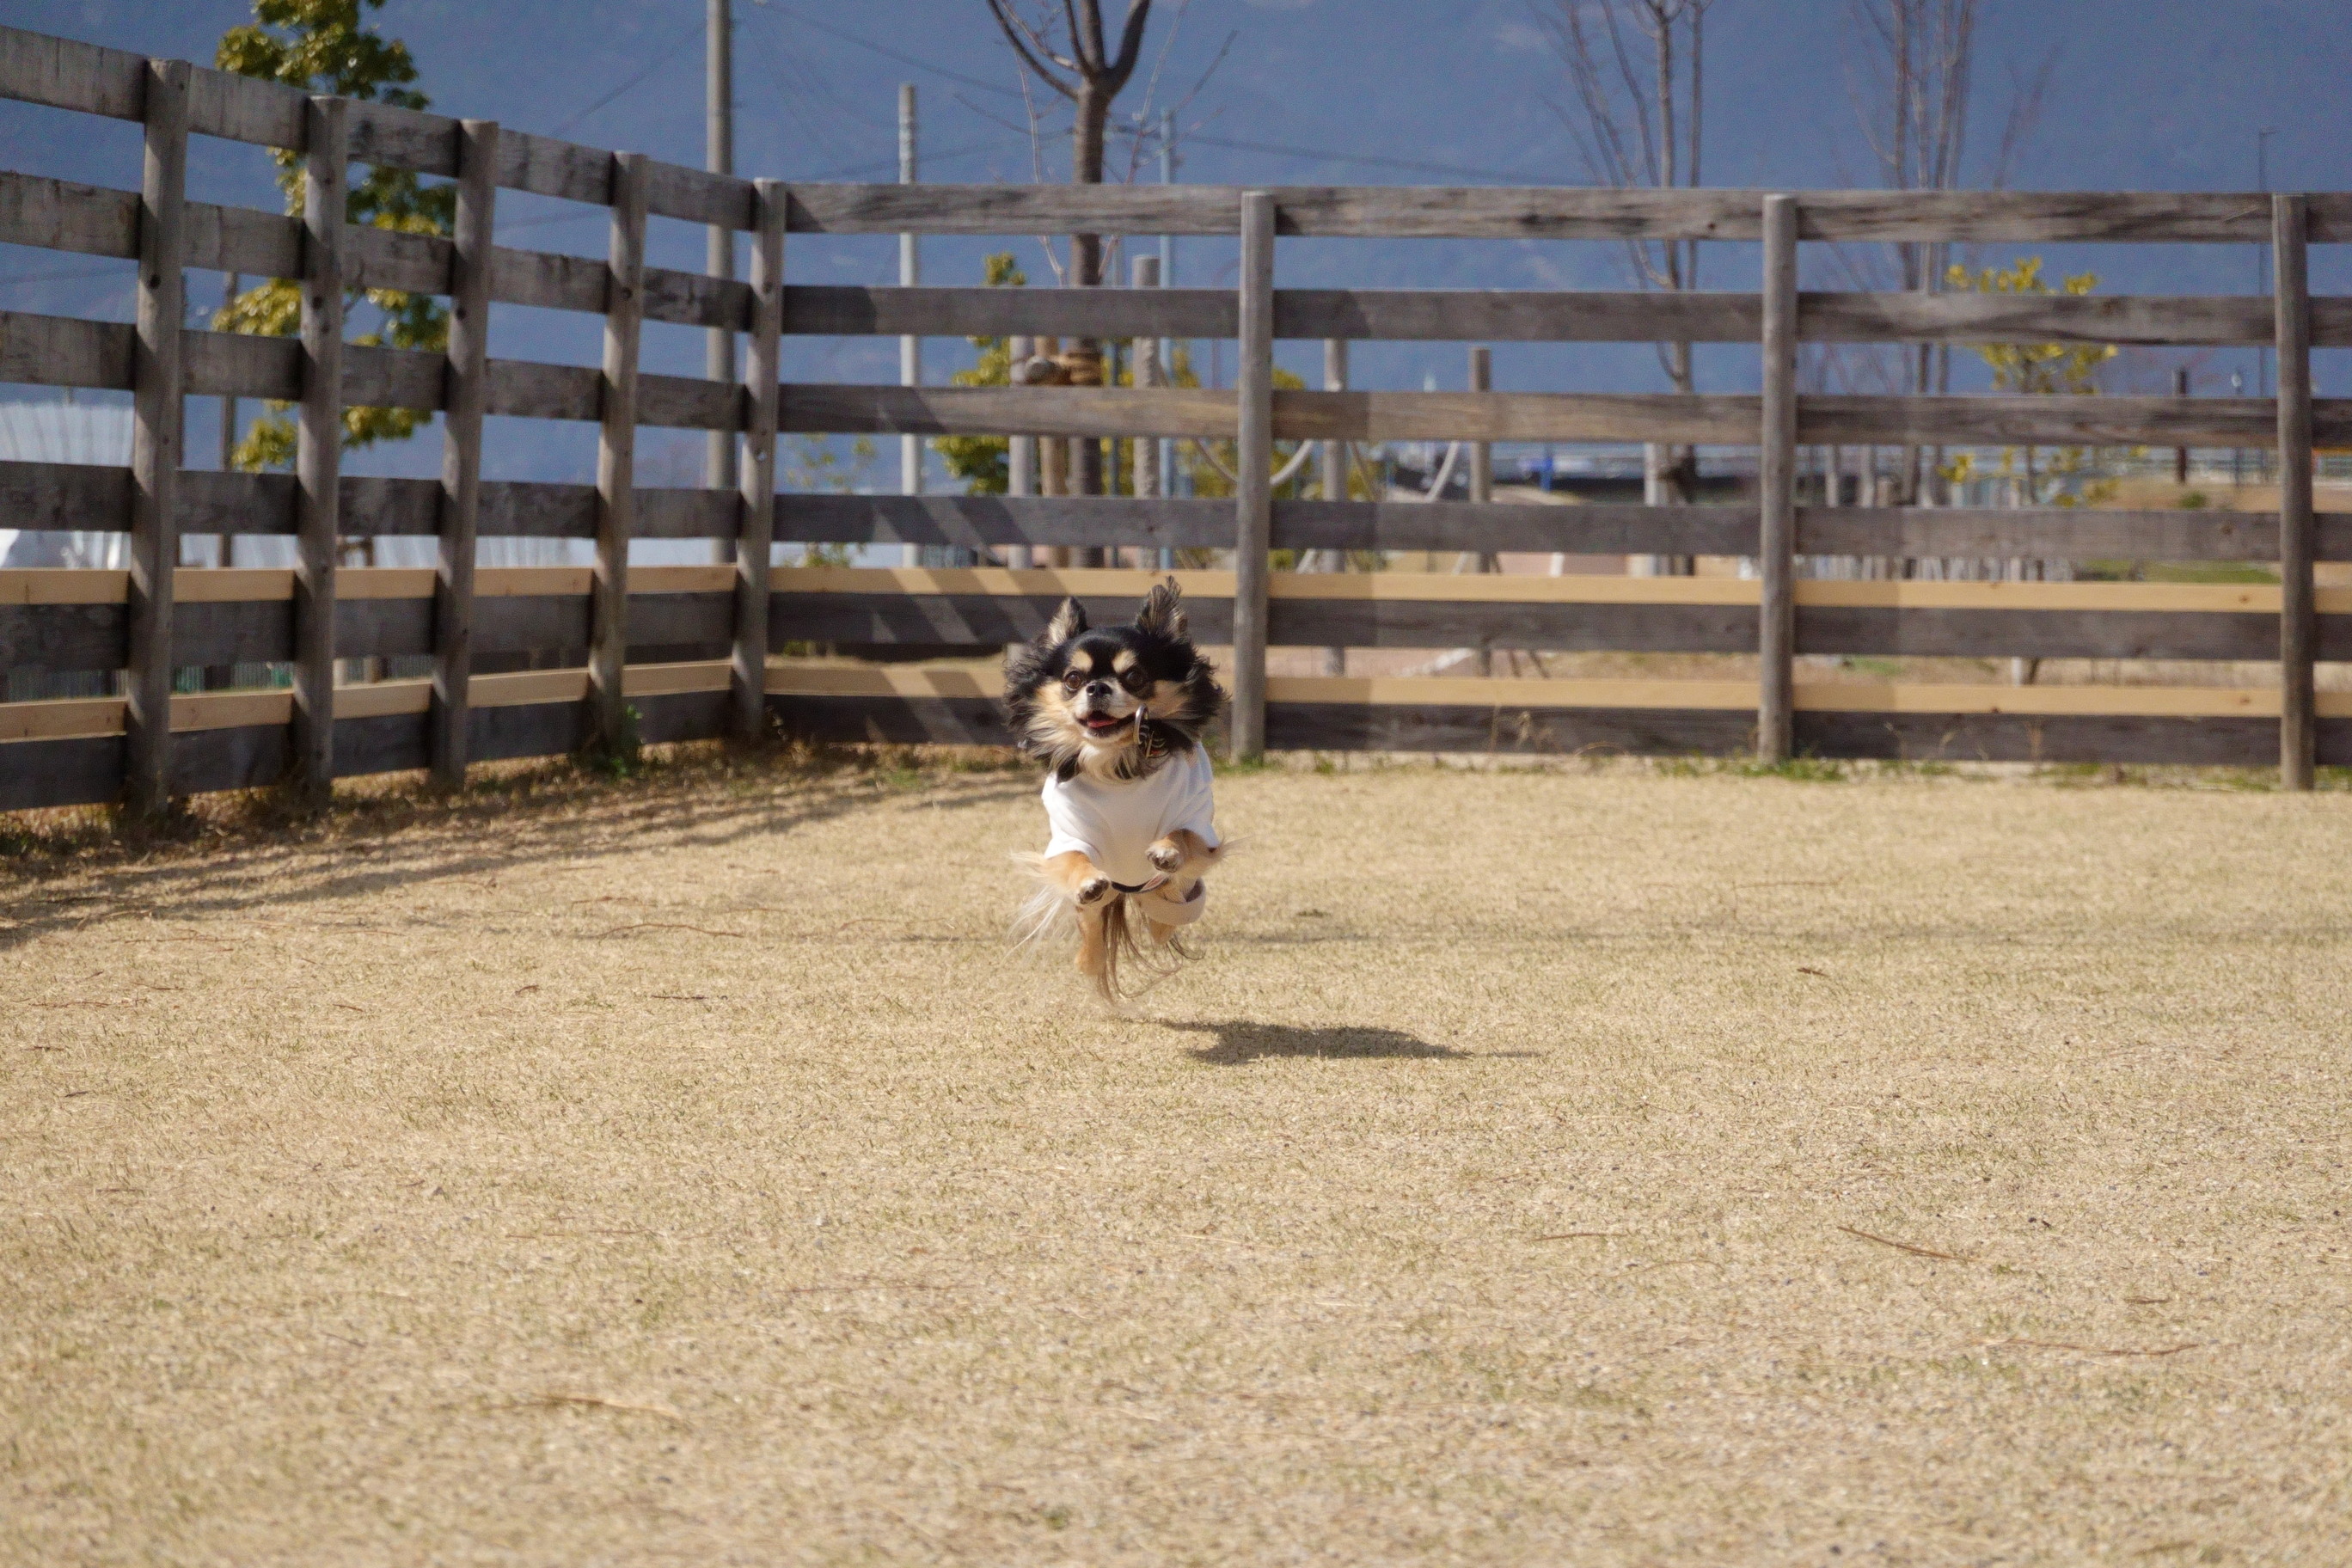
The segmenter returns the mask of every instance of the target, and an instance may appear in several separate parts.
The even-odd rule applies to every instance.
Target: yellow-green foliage
[[[2051,343],[1979,343],[1975,350],[1990,367],[1996,389],[2021,395],[2090,395],[2098,393],[2098,370],[2117,353],[2113,344]],[[2110,498],[2116,488],[2114,480],[2098,480],[2069,489],[2067,483],[2091,468],[2095,453],[2085,447],[2061,447],[2045,457],[2036,447],[2005,448],[1999,468],[1989,471],[1965,452],[1945,465],[1945,476],[1958,483],[1992,476],[2021,480],[2025,504],[2093,505]],[[1952,290],[1991,294],[2086,296],[2096,288],[2098,278],[2092,272],[2068,277],[2054,292],[2042,275],[2042,258],[2030,256],[2006,268],[1987,268],[1975,272],[1957,264],[1948,268],[1945,280]]]
[[[976,495],[1003,495],[1009,489],[1009,440],[1003,437],[964,435],[938,437],[932,442],[951,475],[964,483],[966,493]],[[1011,360],[1010,340],[1003,337],[975,337],[969,340],[980,352],[979,361],[972,368],[952,374],[950,381],[960,386],[1008,386]],[[998,252],[985,257],[985,283],[997,287],[1024,287],[1028,280],[1011,252]]]
[[[932,445],[969,495],[1003,495],[1009,488],[1010,460],[1008,438],[995,436],[954,436],[933,438]],[[1002,386],[1010,384],[1011,341],[1003,337],[973,337],[969,340],[980,353],[975,365],[951,374],[951,384],[961,386]],[[1177,460],[1190,477],[1192,494],[1203,497],[1230,496],[1233,485],[1187,441],[1177,443]],[[999,252],[985,258],[985,282],[992,287],[1024,287],[1028,280],[1011,252]],[[1164,379],[1167,385],[1196,389],[1201,384],[1186,345],[1174,343]],[[1131,488],[1132,442],[1114,440],[1108,478],[1114,489],[1123,493]],[[1303,469],[1276,493],[1290,500],[1305,494],[1315,483],[1312,473]],[[1217,460],[1230,471],[1235,459],[1233,440],[1208,443]],[[1111,380],[1118,386],[1134,385],[1132,357],[1121,356]],[[1306,384],[1297,374],[1276,368],[1273,381],[1277,389],[1298,390]],[[1296,448],[1277,447],[1274,460],[1277,470]],[[1113,359],[1106,353],[1105,369],[1109,373]]]
[[[407,46],[364,27],[362,11],[381,8],[385,0],[255,0],[256,23],[234,27],[222,37],[215,59],[222,69],[303,89],[414,109],[428,107],[427,96],[408,87],[418,75]],[[409,233],[445,236],[452,231],[455,187],[424,185],[411,171],[377,166],[349,188],[346,205],[347,222]],[[446,346],[447,308],[431,295],[383,289],[352,290],[349,303],[364,299],[382,313],[381,326],[352,340],[358,344],[438,352]],[[254,335],[293,336],[299,331],[299,290],[295,280],[272,279],[247,291],[215,315],[215,329]],[[273,402],[234,452],[237,467],[250,470],[289,466],[294,457],[295,433],[284,403]],[[415,410],[348,406],[343,412],[346,448],[409,437],[426,418]],[[288,213],[299,216],[304,211],[301,159],[281,149],[275,153]]]

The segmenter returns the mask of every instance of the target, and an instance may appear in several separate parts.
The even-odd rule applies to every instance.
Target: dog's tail
[[[1016,948],[1028,947],[1076,924],[1076,907],[1065,892],[1045,875],[1043,855],[1021,851],[1011,858],[1035,884],[1016,911],[1010,934]]]
[[[1143,941],[1143,930],[1150,925],[1128,895],[1115,893],[1094,911],[1100,919],[1099,945],[1087,954],[1086,973],[1099,995],[1115,1005],[1135,998],[1176,971],[1192,954],[1171,931],[1158,933],[1150,946]],[[1083,912],[1066,892],[1045,875],[1042,855],[1017,853],[1012,858],[1037,884],[1015,914],[1011,933],[1016,947],[1028,947],[1078,927],[1083,953],[1087,946],[1081,924]],[[1130,986],[1127,976],[1139,968],[1144,973],[1140,982]]]

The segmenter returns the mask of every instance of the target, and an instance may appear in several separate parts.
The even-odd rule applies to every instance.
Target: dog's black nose
[[[1111,689],[1110,682],[1104,680],[1094,680],[1086,687],[1087,695],[1093,698],[1105,698],[1109,695]]]

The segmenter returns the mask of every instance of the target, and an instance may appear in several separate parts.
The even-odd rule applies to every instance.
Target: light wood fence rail
[[[0,671],[124,674],[124,697],[0,704],[0,809],[120,800],[146,810],[178,794],[426,766],[454,784],[472,761],[755,731],[764,717],[812,737],[1003,743],[993,685],[964,666],[814,667],[770,661],[784,643],[982,647],[1034,635],[1066,594],[1102,617],[1126,614],[1149,580],[1139,572],[771,568],[770,542],[1224,551],[1241,571],[1181,573],[1202,640],[1234,645],[1241,747],[1660,752],[2279,764],[2294,785],[2318,763],[2352,764],[2352,702],[2315,689],[2315,663],[2352,659],[2352,591],[2314,589],[2314,560],[2352,560],[2352,515],[2313,514],[2307,479],[2272,513],[1797,506],[1792,444],[2271,447],[2287,475],[2309,475],[2314,444],[2352,444],[2352,400],[2310,396],[2310,350],[2352,344],[2352,300],[2307,296],[2306,246],[2352,240],[2352,195],[1972,193],[827,185],[739,179],[439,115],[339,100],[61,38],[0,27],[0,98],[142,124],[145,170],[135,192],[0,170],[0,242],[138,261],[141,318],[127,324],[0,311],[0,382],[131,392],[136,434],[131,468],[0,462],[0,527],[129,532],[129,571],[0,570]],[[1273,500],[1253,484],[1235,500],[772,494],[776,432],[1219,437],[1261,452],[1276,440],[1666,441],[1758,447],[1763,495],[1738,506],[1558,506]],[[907,334],[1238,339],[1244,389],[1265,389],[1275,339],[1761,342],[1763,396],[780,384],[782,338]],[[2053,342],[2274,345],[2280,398],[1799,396],[1796,342]],[[1756,241],[1768,263],[1761,294],[1274,289],[1274,236]],[[1794,291],[1800,241],[2263,243],[2275,254],[2276,297],[2020,298]],[[1240,235],[1253,260],[1236,290],[875,288],[788,284],[787,234],[1025,233]],[[461,195],[455,238],[342,226],[184,199],[190,134],[299,152],[319,212],[354,161],[456,179]],[[1749,654],[1762,664],[1744,681],[1268,679],[1265,646]],[[2276,689],[1810,684],[1793,661],[1816,654],[2280,661]],[[1795,581],[1797,554],[2260,562],[2277,565],[2277,585]],[[1738,555],[1757,563],[1756,579],[1267,574],[1265,549]],[[224,394],[299,405],[300,453],[290,475],[182,469],[181,400]],[[441,479],[344,478],[334,431],[352,405],[446,413]],[[484,415],[597,423],[597,484],[482,480]],[[268,339],[181,328],[186,268],[301,281],[303,334]],[[742,493],[636,487],[634,432],[646,426],[741,432],[748,453]],[[448,295],[457,321],[446,354],[343,343],[341,300],[360,287]],[[607,325],[601,367],[488,359],[487,312],[500,303],[593,313]],[[500,190],[609,208],[612,243],[601,260],[492,245]],[[742,384],[639,372],[643,321],[740,331],[751,345]],[[653,217],[749,231],[758,261],[742,283],[645,265]],[[290,572],[173,569],[184,533],[294,537],[303,563]],[[512,536],[594,541],[593,567],[476,570],[477,541]],[[256,662],[292,666],[291,690],[173,694],[175,669]],[[436,568],[336,568],[339,540],[434,537]],[[631,569],[633,539],[733,541],[735,565]],[[336,687],[338,659],[430,657],[431,678]]]

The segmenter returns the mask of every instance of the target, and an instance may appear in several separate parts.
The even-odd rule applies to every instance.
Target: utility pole
[[[898,158],[900,184],[918,184],[916,87],[911,83],[900,83],[898,89]],[[901,491],[908,496],[918,495],[923,491],[923,444],[920,436],[908,435],[901,437]],[[905,232],[899,236],[899,285],[909,288],[920,285],[918,236]],[[900,339],[900,384],[916,387],[921,384],[920,338],[909,334]],[[920,546],[904,545],[906,565],[919,565]]]
[[[713,174],[732,174],[734,163],[733,76],[731,58],[731,0],[706,0],[706,168]],[[737,436],[730,430],[708,433],[705,468],[705,488],[730,491],[737,488]],[[705,373],[710,380],[731,383],[737,379],[735,333],[724,327],[709,330]],[[714,278],[732,280],[735,276],[735,240],[731,227],[712,224],[707,231],[707,273]]]
[[[1159,159],[1161,184],[1172,185],[1178,163],[1174,148],[1173,110],[1167,110],[1162,112]],[[1160,437],[1158,472],[1161,496],[1173,497],[1177,492],[1174,437]],[[1174,236],[1164,233],[1159,239],[1158,287],[1172,289],[1177,285]],[[1166,384],[1173,385],[1174,363],[1171,340],[1162,337],[1158,343],[1158,363]],[[1172,552],[1162,549],[1160,565],[1164,569],[1172,568]]]
[[[2260,192],[2267,193],[2269,189],[2267,172],[2267,145],[2269,139],[2277,134],[2275,128],[2263,128],[2257,131],[2257,185]],[[2257,348],[2256,396],[2271,396],[2271,349],[2264,345]],[[2273,291],[2270,271],[2272,247],[2268,244],[2257,246],[2258,295],[2270,296]],[[2271,461],[2268,448],[2258,448],[2256,454],[2258,479],[2268,478]]]

